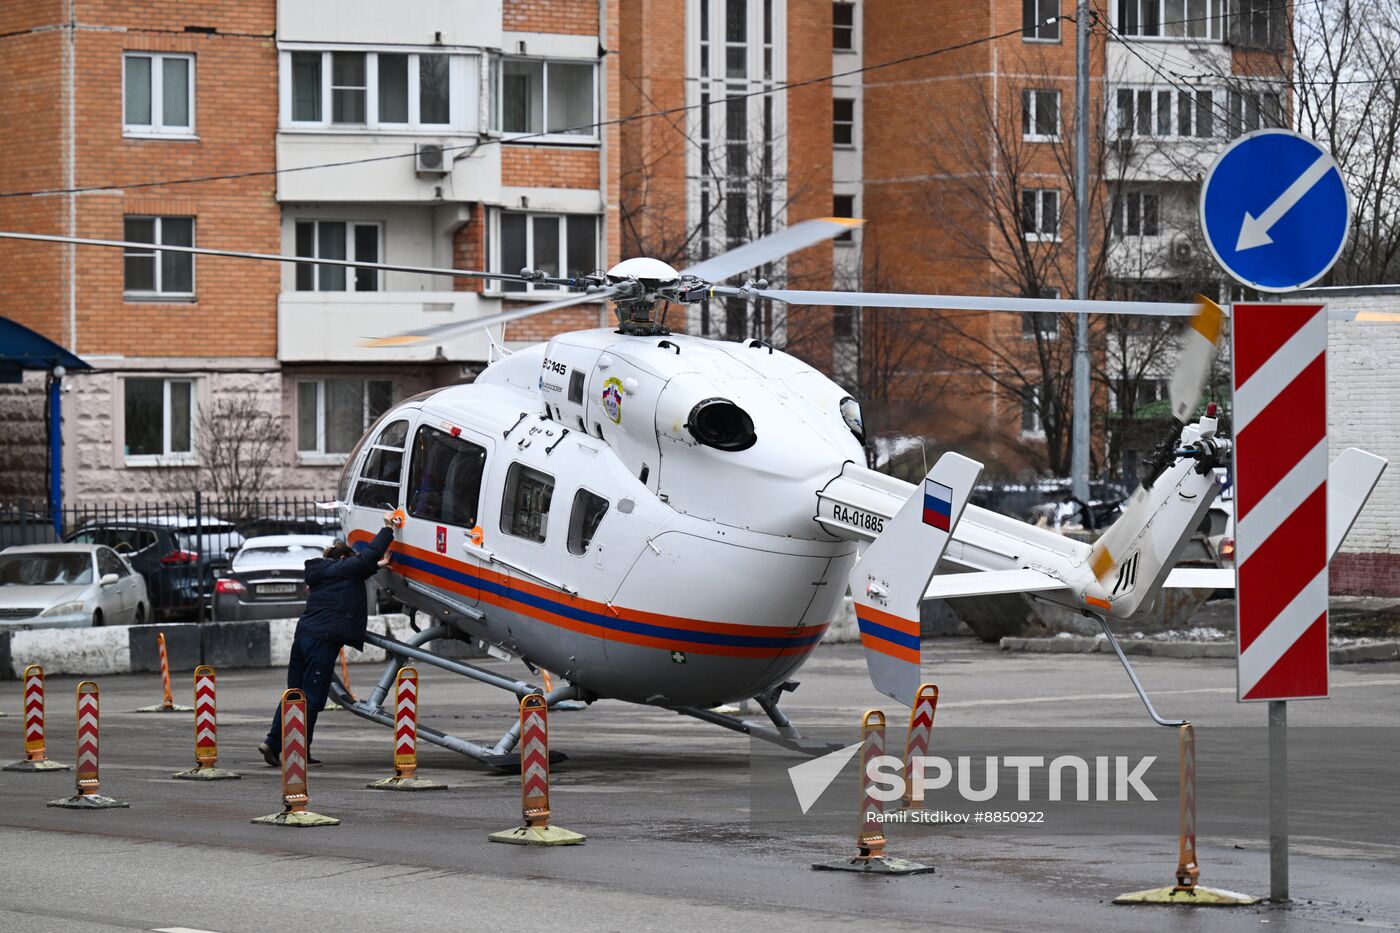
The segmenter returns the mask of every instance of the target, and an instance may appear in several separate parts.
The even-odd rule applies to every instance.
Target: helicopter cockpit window
[[[537,542],[543,542],[546,537],[549,512],[554,484],[553,477],[519,463],[513,463],[508,471],[504,495],[500,529],[505,533]]]
[[[599,525],[608,510],[609,504],[608,500],[585,489],[579,489],[574,499],[570,522],[568,540],[568,549],[572,554],[581,555],[586,552]]]
[[[376,437],[365,460],[354,495],[354,504],[374,508],[394,509],[398,506],[403,457],[408,425],[406,419],[389,423]]]
[[[481,482],[486,458],[485,448],[430,427],[419,427],[415,436],[409,480],[408,513],[414,517],[472,529],[477,524]]]

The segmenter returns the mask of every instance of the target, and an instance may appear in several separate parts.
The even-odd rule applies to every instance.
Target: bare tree
[[[223,396],[198,410],[192,427],[197,463],[186,466],[171,464],[162,466],[170,485],[179,492],[192,493],[197,490],[208,496],[232,503],[253,500],[265,494],[275,481],[277,464],[286,441],[286,418],[281,413],[267,410],[257,396],[249,392]]]

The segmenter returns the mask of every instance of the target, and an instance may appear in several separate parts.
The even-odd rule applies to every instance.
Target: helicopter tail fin
[[[984,465],[955,453],[944,453],[915,492],[887,524],[854,566],[849,578],[863,647],[873,685],[882,693],[911,707],[920,682],[919,605]]]

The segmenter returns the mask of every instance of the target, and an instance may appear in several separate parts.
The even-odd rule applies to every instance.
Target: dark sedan
[[[213,609],[215,621],[230,621],[297,618],[304,609],[307,594],[303,571],[306,561],[320,556],[335,539],[325,535],[274,535],[247,539],[234,555],[227,571],[216,581]]]

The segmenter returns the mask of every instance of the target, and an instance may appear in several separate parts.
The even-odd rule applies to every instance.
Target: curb
[[[221,669],[278,667],[288,662],[296,619],[237,622],[173,624],[0,632],[0,680],[19,679],[28,664],[41,664],[47,673],[91,676],[156,671],[160,670],[156,634],[165,634],[171,670],[190,670],[203,663]],[[405,614],[370,616],[369,630],[404,640],[415,634]],[[368,645],[360,653],[350,649],[349,661],[384,661],[384,650]]]
[[[1237,653],[1234,641],[1208,642],[1172,642],[1147,639],[1119,640],[1126,655],[1183,659],[1234,659]],[[1000,640],[1001,650],[1009,652],[1063,654],[1113,653],[1105,638],[1080,636],[1035,638],[1005,637]],[[1336,664],[1395,661],[1400,660],[1400,640],[1369,644],[1332,647],[1329,652],[1331,663]]]

